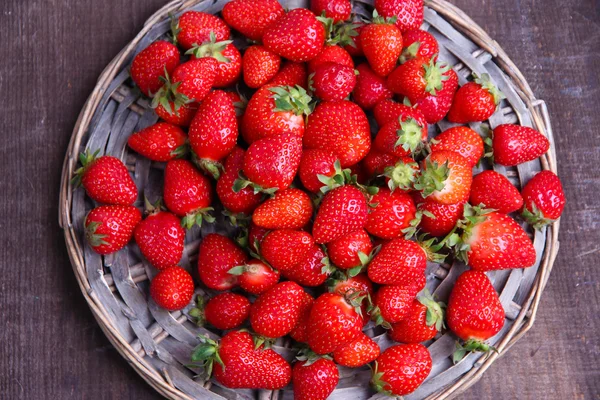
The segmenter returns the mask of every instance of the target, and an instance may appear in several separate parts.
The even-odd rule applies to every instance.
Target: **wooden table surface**
[[[151,399],[159,397],[113,349],[92,317],[72,273],[57,215],[58,192],[62,161],[77,115],[103,68],[137,32],[149,16],[166,0],[1,0],[0,5],[0,118],[2,137],[0,212],[0,307],[3,325],[0,329],[0,399]],[[568,199],[560,230],[561,249],[544,296],[535,326],[511,351],[492,366],[481,381],[459,398],[475,399],[600,399],[600,281],[598,276],[600,261],[600,97],[600,2],[596,0],[453,0],[503,46],[525,75],[538,98],[548,102],[555,134],[559,169]]]

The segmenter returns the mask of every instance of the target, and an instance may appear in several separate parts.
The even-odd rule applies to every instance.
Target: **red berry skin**
[[[334,23],[348,20],[350,18],[351,10],[352,6],[350,0],[311,0],[311,10],[315,15],[320,16],[325,12],[325,17],[333,19]]]
[[[345,185],[329,192],[324,198],[317,213],[313,227],[313,236],[316,243],[322,244],[331,242],[344,236],[349,233],[356,231],[364,227],[367,221],[368,215],[368,207],[366,199],[363,193],[356,186]]]
[[[423,23],[424,15],[424,7],[423,0],[375,0],[375,8],[380,15],[385,18],[392,17],[397,17],[396,26],[404,33],[413,30],[419,29]]]
[[[177,34],[177,42],[184,50],[188,50],[198,43],[198,45],[210,40],[210,33],[213,32],[217,41],[223,41],[228,39],[230,35],[230,29],[224,21],[214,15],[197,11],[187,11],[180,16],[178,23],[179,32]]]
[[[291,379],[291,368],[287,361],[274,351],[270,349],[265,349],[262,345],[255,349],[252,337],[248,332],[234,331],[228,333],[221,339],[218,351],[224,366],[214,363],[214,376],[217,381],[226,387],[235,389],[240,388],[275,390],[280,389],[288,385]]]
[[[494,128],[492,143],[494,162],[501,165],[508,166],[515,166],[535,159],[546,153],[550,147],[550,143],[546,137],[539,132],[531,128],[517,125],[505,124]]]
[[[443,82],[443,86],[441,90],[437,91],[435,95],[428,93],[416,103],[417,107],[421,110],[426,119],[429,124],[433,124],[437,123],[446,117],[452,105],[454,97],[458,87],[458,77],[456,73],[452,68],[444,74],[448,79]]]
[[[183,217],[190,213],[209,207],[212,201],[212,190],[209,179],[197,170],[192,163],[186,160],[173,160],[168,162],[165,169],[163,193],[165,204],[169,210],[179,217]]]
[[[367,63],[363,63],[357,66],[358,75],[356,79],[356,85],[353,94],[353,101],[365,110],[372,110],[377,104],[383,100],[393,98],[393,93],[387,88],[385,79],[373,72]]]
[[[170,112],[161,105],[159,104],[155,109],[156,114],[162,119],[166,122],[176,125],[180,126],[185,127],[189,126],[195,115],[198,109],[198,103],[193,103],[185,104],[176,110],[173,102],[169,102],[171,110],[175,111]]]
[[[285,14],[284,10],[277,0],[233,0],[223,6],[222,13],[223,17],[227,24],[248,38],[254,41],[261,41],[265,30],[271,23]]]
[[[180,218],[171,213],[162,211],[150,215],[138,224],[134,232],[134,237],[137,244],[145,258],[155,267],[160,270],[175,265],[180,261],[183,254],[184,245],[185,231],[181,226]]]
[[[317,175],[323,175],[327,177],[331,177],[336,173],[334,164],[337,158],[332,152],[319,149],[305,149],[303,152],[298,172],[298,175],[304,187],[309,191],[317,194],[324,185],[319,179]]]
[[[291,338],[298,342],[302,343],[306,343],[308,341],[307,330],[306,330],[312,307],[314,303],[314,298],[308,293],[304,292],[303,299],[302,303],[300,307],[300,316],[298,322],[289,334]]]
[[[483,140],[479,134],[468,127],[461,126],[451,128],[434,137],[436,142],[431,145],[431,152],[436,151],[447,150],[456,152],[465,158],[471,167],[472,168],[476,166],[483,155],[484,151],[484,145]]]
[[[389,348],[382,353],[376,360],[376,373],[383,373],[381,380],[384,384],[382,389],[390,393],[395,396],[401,396],[409,394],[415,391],[423,382],[427,377],[431,371],[432,365],[432,360],[429,352],[427,348],[420,344],[401,344]]]
[[[378,126],[381,127],[393,120],[398,119],[404,110],[405,105],[397,102],[390,98],[389,99],[385,99],[378,102],[373,109],[373,113]]]
[[[410,310],[411,305],[417,294],[422,288],[421,282],[416,283],[414,282],[403,285],[394,285],[382,286],[377,293],[374,300],[375,304],[379,309],[382,318],[390,324],[399,322],[406,318]],[[424,277],[420,279],[423,281]]]
[[[234,267],[246,264],[247,256],[243,250],[241,249],[229,238],[219,234],[208,234],[203,239],[199,247],[198,262],[198,271],[200,279],[205,286],[211,289],[224,291],[232,289],[238,285],[238,277],[228,273]]]
[[[404,50],[400,61],[406,61],[415,57],[433,58],[437,54],[439,53],[439,46],[434,36],[429,32],[419,29],[403,32],[403,42]],[[414,45],[414,49],[410,47]]]
[[[132,134],[128,140],[128,146],[140,155],[153,161],[164,162],[177,158],[180,153],[179,151],[185,144],[187,137],[185,133],[180,127],[164,122],[159,122]]]
[[[444,182],[444,188],[433,192],[427,199],[443,204],[450,204],[463,203],[467,201],[470,194],[472,179],[472,170],[467,160],[456,152],[445,150],[435,152],[431,153],[428,159],[430,163],[437,163],[438,167],[448,162],[449,173],[448,177]]]
[[[276,54],[268,50],[263,46],[259,45],[255,45],[246,49],[243,58],[243,70],[244,82],[251,88],[258,88],[264,85],[274,78],[278,71],[281,65],[281,58]]]
[[[243,324],[249,315],[251,305],[249,301],[245,296],[234,293],[229,292],[218,294],[210,299],[206,304],[204,310],[204,316],[207,322],[216,328],[222,330],[226,330],[236,328]]]
[[[318,67],[324,64],[331,63],[337,64],[349,67],[354,69],[354,62],[351,55],[343,48],[339,46],[335,45],[326,45],[320,53],[315,58],[311,60],[307,63],[308,67],[308,73],[311,74],[315,72]]]
[[[492,170],[487,170],[473,177],[471,188],[471,192],[469,202],[475,206],[483,204],[485,208],[494,209],[501,213],[507,214],[519,210],[523,205],[523,199],[520,193],[504,175]]]
[[[391,339],[397,342],[404,343],[419,343],[433,339],[438,333],[435,324],[429,326],[426,319],[427,313],[427,307],[420,302],[419,300],[415,299],[412,304],[406,318],[399,322],[392,325],[392,329],[388,331]]]
[[[236,84],[239,80],[242,73],[242,55],[235,45],[232,43],[227,45],[221,54],[230,61],[229,62],[217,61],[216,68],[216,77],[213,86],[217,88],[225,88]]]
[[[339,380],[339,373],[336,365],[332,360],[321,358],[311,364],[305,361],[299,361],[295,363],[292,372],[293,389],[294,395],[294,400],[326,400],[335,388]]]
[[[304,300],[303,289],[297,284],[289,281],[280,283],[258,297],[251,307],[250,312],[250,322],[253,330],[258,334],[267,338],[278,338],[287,335],[296,325],[300,317],[300,310]]]
[[[377,150],[373,148],[362,161],[361,164],[364,168],[369,176],[372,177],[378,176],[384,174],[386,167],[393,166],[402,158],[388,153],[382,153]],[[404,157],[405,158],[411,158],[409,157]]]
[[[410,195],[400,190],[396,190],[392,192],[387,188],[380,188],[379,192],[373,196],[372,201],[376,206],[369,209],[369,213],[365,229],[371,234],[383,239],[392,239],[400,237],[404,235],[403,230],[410,227],[410,222],[416,217],[416,207]]]
[[[176,46],[169,42],[160,40],[153,43],[136,55],[132,63],[130,74],[133,80],[143,93],[148,96],[155,94],[164,84],[159,78],[164,76],[165,68],[170,76],[180,62],[180,53]]]
[[[259,295],[269,290],[279,282],[280,274],[278,271],[273,269],[261,261],[256,259],[251,259],[244,267],[244,272],[238,277],[239,284],[242,289],[250,294]]]
[[[355,87],[357,78],[353,68],[333,63],[326,63],[317,67],[312,78],[312,82],[313,92],[316,97],[324,101],[338,101],[347,98]]]
[[[488,277],[482,272],[470,270],[463,273],[457,280],[451,292],[446,313],[446,320],[449,328],[459,337],[464,340],[474,339],[479,340],[486,340],[497,334],[504,325],[505,313],[497,294]]]
[[[268,26],[265,31],[263,37],[263,43],[266,48],[282,57],[294,62],[304,62],[309,61],[317,56],[322,49],[325,41],[325,29],[322,23],[316,19],[315,15],[307,9],[299,8],[292,10]]]
[[[152,280],[150,284],[150,295],[157,305],[169,311],[180,310],[189,304],[194,294],[194,283],[190,274],[182,268],[177,266],[172,266],[160,271]]]
[[[388,76],[396,66],[403,47],[402,33],[396,26],[384,23],[371,23],[362,28],[360,35],[361,46],[369,64],[373,71],[378,75],[382,77]]]
[[[253,222],[258,226],[269,229],[299,229],[305,226],[309,221],[312,216],[313,210],[312,202],[309,196],[300,189],[291,188],[277,192],[274,197],[267,200],[258,207],[254,212],[252,218]]]
[[[116,205],[133,205],[138,196],[137,188],[126,167],[122,161],[117,158],[110,156],[103,156],[93,160],[83,167],[84,168],[81,182],[89,197],[100,203]]]
[[[424,275],[427,261],[427,255],[418,243],[408,240],[402,238],[398,238],[383,245],[380,252],[377,254],[368,266],[368,275],[370,280],[375,283],[390,285],[409,285],[418,280]]]
[[[326,256],[321,247],[315,244],[308,252],[304,260],[290,269],[282,272],[284,277],[305,287],[314,287],[322,285],[328,277],[329,273],[323,273],[322,270],[324,266],[322,261]]]
[[[208,94],[215,82],[217,75],[217,61],[209,56],[204,58],[193,59],[178,66],[173,73],[171,77],[171,82],[181,82],[177,89],[178,92],[197,102],[202,101]]]
[[[370,294],[369,295],[373,294],[373,285],[366,273],[361,273],[354,277],[350,277],[344,280],[337,282],[335,282],[333,286],[330,286],[330,292],[338,294],[343,296],[350,290],[360,292],[364,295]]]
[[[454,97],[453,103],[447,117],[450,122],[459,123],[481,122],[490,118],[496,109],[497,105],[492,94],[483,88],[480,84],[473,82],[469,82],[458,89]]]
[[[327,252],[332,263],[339,268],[344,269],[349,269],[362,265],[358,254],[360,252],[368,256],[371,252],[373,248],[370,237],[364,229],[360,229],[327,244]]]
[[[418,196],[422,202],[418,205],[418,209],[424,211],[431,213],[435,218],[432,218],[424,214],[418,228],[432,236],[439,237],[446,236],[456,225],[463,215],[464,205],[463,203],[450,204],[441,204],[431,200],[423,199],[419,194]]]
[[[423,114],[417,109],[404,106],[399,117],[382,126],[377,134],[373,143],[375,149],[381,153],[387,153],[398,157],[402,157],[411,155],[411,148],[405,149],[403,143],[399,143],[400,137],[406,137],[408,133],[403,128],[400,122],[414,125],[415,134],[420,129],[421,134],[420,141],[426,141],[428,133],[428,125]],[[417,148],[418,143],[412,143],[419,138],[405,138],[404,142],[412,147]]]
[[[559,218],[563,212],[566,201],[561,182],[557,175],[547,169],[536,174],[525,186],[522,191],[525,207],[530,213],[534,214],[534,207],[541,212],[541,217],[548,220],[555,220]]]
[[[92,248],[96,253],[104,255],[113,253],[124,247],[131,239],[134,229],[141,220],[141,213],[136,207],[132,206],[109,205],[96,207],[88,213],[85,219],[84,225],[88,242]]]
[[[272,231],[265,236],[260,245],[261,254],[268,263],[274,268],[282,272],[290,270],[297,266],[301,262],[303,262],[314,244],[314,240],[309,233],[302,231],[287,229]]]
[[[351,368],[357,368],[365,365],[375,360],[380,354],[380,346],[368,336],[361,332],[353,341],[339,347],[334,351],[333,356],[335,362],[340,365]]]
[[[216,184],[216,192],[221,202],[226,209],[232,213],[239,214],[250,215],[260,203],[262,197],[260,193],[255,194],[252,188],[249,187],[241,189],[238,193],[233,191],[233,185],[243,167],[245,151],[239,147],[236,146],[226,160],[224,166],[224,170]]]
[[[304,63],[296,63],[287,61],[289,62],[284,63],[279,71],[275,76],[269,83],[275,86],[293,86],[291,87],[299,86],[305,89],[309,88],[308,87],[307,82],[307,74],[306,67]]]

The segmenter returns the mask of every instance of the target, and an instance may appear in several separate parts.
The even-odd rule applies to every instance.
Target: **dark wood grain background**
[[[74,279],[58,224],[57,205],[62,160],[78,113],[103,68],[137,32],[149,16],[166,0],[0,0],[0,181],[0,399],[152,399],[158,397],[109,344],[93,318]],[[463,395],[462,399],[600,399],[600,199],[600,0],[453,0],[498,41],[522,70],[538,97],[548,102],[557,143],[559,171],[569,198],[560,231],[561,249],[541,304],[536,325],[510,352],[493,365],[481,381]]]

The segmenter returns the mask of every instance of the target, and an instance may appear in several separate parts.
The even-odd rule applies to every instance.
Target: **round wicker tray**
[[[143,258],[134,243],[114,255],[100,257],[85,244],[83,233],[83,218],[94,205],[82,190],[74,190],[70,182],[80,152],[89,149],[121,158],[132,173],[140,193],[152,199],[160,196],[163,165],[138,157],[125,146],[130,134],[156,122],[157,116],[129,79],[129,67],[134,55],[169,31],[169,14],[179,15],[188,9],[217,14],[228,0],[174,0],[152,15],[138,35],[107,66],[78,118],[65,158],[62,179],[59,216],[74,271],[85,298],[105,334],[121,354],[146,381],[165,397],[173,399],[293,399],[292,391],[288,388],[277,392],[227,389],[197,376],[202,370],[186,368],[192,348],[198,343],[197,335],[203,333],[218,339],[218,334],[196,326],[187,319],[187,309],[170,313],[157,307],[147,295],[148,283],[156,272]],[[462,85],[472,72],[487,73],[507,97],[488,122],[493,127],[505,123],[516,123],[536,128],[548,137],[552,144],[550,151],[539,159],[514,168],[494,167],[520,188],[536,173],[543,169],[556,170],[556,159],[551,127],[545,102],[535,98],[527,82],[502,48],[463,12],[444,0],[426,0],[424,29],[429,31],[440,41],[440,58],[453,64]],[[527,269],[509,270],[489,273],[506,311],[507,320],[502,331],[490,340],[499,353],[472,353],[455,366],[451,360],[455,339],[449,332],[426,344],[433,358],[433,370],[423,385],[406,399],[450,399],[476,382],[487,368],[529,330],[534,322],[540,299],[558,250],[559,221],[538,232],[530,231],[538,256],[535,266]],[[386,396],[374,394],[368,387],[370,372],[368,368],[348,369],[340,367],[340,383],[329,399],[378,399]],[[452,265],[428,265],[426,286],[442,300],[446,300],[454,281],[467,267],[457,262]],[[216,230],[226,234],[225,219],[218,219],[216,224],[189,231],[181,265],[191,271],[195,270],[198,244],[202,235]],[[392,344],[383,331],[368,325],[366,332],[377,340],[383,350]],[[354,0],[354,11],[369,17],[372,9],[372,2]],[[290,361],[294,354],[279,341],[274,348]],[[307,7],[308,0],[281,1],[288,8]],[[429,133],[449,128],[450,123],[443,121]],[[471,124],[471,128],[481,132],[480,124]],[[197,289],[197,294],[206,294],[202,289]]]

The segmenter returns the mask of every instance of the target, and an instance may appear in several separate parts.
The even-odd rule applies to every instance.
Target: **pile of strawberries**
[[[432,339],[447,327],[461,340],[454,361],[471,351],[490,351],[485,341],[499,332],[504,323],[505,312],[485,271],[534,266],[537,256],[530,237],[513,216],[537,228],[555,221],[566,203],[559,179],[549,170],[538,174],[519,192],[504,175],[489,169],[473,177],[473,168],[484,158],[508,167],[536,159],[549,150],[549,140],[532,128],[513,125],[496,126],[485,139],[465,124],[488,120],[504,97],[485,74],[458,88],[457,73],[438,56],[438,44],[431,34],[419,29],[423,21],[423,0],[376,0],[372,21],[353,20],[350,0],[312,0],[311,9],[284,10],[276,0],[233,0],[224,6],[221,17],[189,10],[174,22],[172,41],[157,40],[134,57],[130,75],[139,89],[148,96],[162,121],[133,134],[127,143],[137,154],[164,165],[163,205],[147,203],[146,217],[134,206],[139,192],[124,163],[113,157],[84,153],[75,179],[99,205],[85,219],[86,236],[93,249],[104,256],[122,249],[133,236],[143,256],[159,271],[150,284],[150,297],[166,310],[188,309],[189,318],[223,332],[219,344],[205,337],[190,356],[221,384],[231,388],[280,389],[293,381],[295,399],[326,399],[338,383],[338,365],[353,368],[372,364],[374,389],[395,396],[412,393],[429,375],[433,363],[427,348],[421,343]],[[205,235],[200,244],[196,279],[178,264],[182,258],[186,228],[215,221],[215,206],[229,217],[241,235],[234,239],[218,234]],[[472,268],[457,279],[446,308],[425,290],[427,261],[439,262],[459,258]],[[362,331],[370,321],[385,328],[397,344],[380,353],[379,345]],[[287,336],[301,347],[293,367],[270,347],[274,341]],[[429,127],[446,117],[455,126],[428,139]],[[198,297],[190,309],[196,284],[216,295],[209,299]],[[239,50],[230,38],[231,28],[249,40]],[[250,95],[247,102],[236,88]]]

